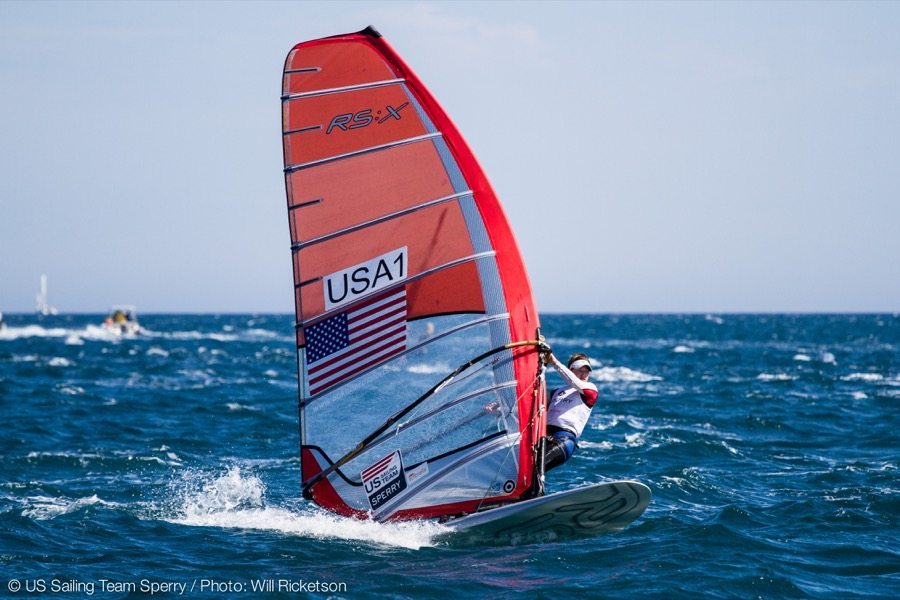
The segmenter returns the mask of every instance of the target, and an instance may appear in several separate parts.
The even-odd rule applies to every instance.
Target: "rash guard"
[[[571,432],[576,436],[580,436],[589,418],[598,397],[597,387],[591,382],[580,379],[554,356],[550,354],[550,359],[552,364],[567,382],[568,386],[555,391],[551,398],[548,409],[547,424]]]

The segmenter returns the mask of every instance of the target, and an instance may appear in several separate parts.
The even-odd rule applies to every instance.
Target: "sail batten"
[[[285,69],[284,73],[287,75],[297,74],[304,73],[316,73],[321,71],[321,68],[317,67],[306,67],[308,68]]]
[[[335,513],[381,520],[448,516],[477,510],[486,502],[494,504],[519,500],[532,493],[536,443],[543,431],[544,390],[535,347],[539,323],[526,271],[509,223],[485,175],[465,141],[433,96],[383,38],[368,31],[300,43],[286,57],[282,86],[284,170],[295,294],[303,493]]]
[[[282,96],[282,101],[289,101],[309,97],[353,91],[365,89],[369,89],[391,85],[402,84],[405,80],[401,78],[388,80],[372,82],[335,88],[331,88],[318,90],[314,90]]]
[[[440,137],[441,133],[428,133],[421,135],[415,136],[387,143],[369,147],[342,154],[327,157],[304,163],[288,165],[284,169],[286,173],[293,172],[315,166],[334,162],[364,154],[370,153]],[[321,126],[313,126],[302,131],[302,132],[323,130]],[[285,131],[285,135],[291,135],[297,132],[291,131]]]

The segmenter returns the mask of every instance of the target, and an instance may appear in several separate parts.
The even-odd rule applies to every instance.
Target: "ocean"
[[[653,501],[641,519],[617,534],[566,542],[468,547],[438,540],[444,528],[433,523],[378,524],[334,517],[300,499],[296,366],[291,315],[186,315],[142,315],[146,336],[120,340],[99,329],[100,315],[45,317],[9,315],[0,343],[0,597],[125,597],[129,596],[271,598],[559,598],[895,598],[900,589],[900,315],[545,315],[542,329],[559,357],[581,350],[591,356],[601,397],[573,459],[548,475],[548,492],[608,479],[637,479],[653,489]]]

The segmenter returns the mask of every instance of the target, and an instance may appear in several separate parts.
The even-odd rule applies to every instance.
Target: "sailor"
[[[547,433],[544,466],[545,472],[563,464],[571,457],[577,446],[577,441],[587,422],[598,397],[597,387],[588,380],[592,369],[589,358],[584,354],[573,354],[564,366],[552,353],[546,353],[548,364],[554,366],[564,379],[568,385],[554,391],[549,402],[547,420]]]

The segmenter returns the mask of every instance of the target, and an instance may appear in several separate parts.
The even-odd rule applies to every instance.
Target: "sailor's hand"
[[[547,354],[553,353],[551,347],[542,340],[537,343],[537,348],[540,353]]]

